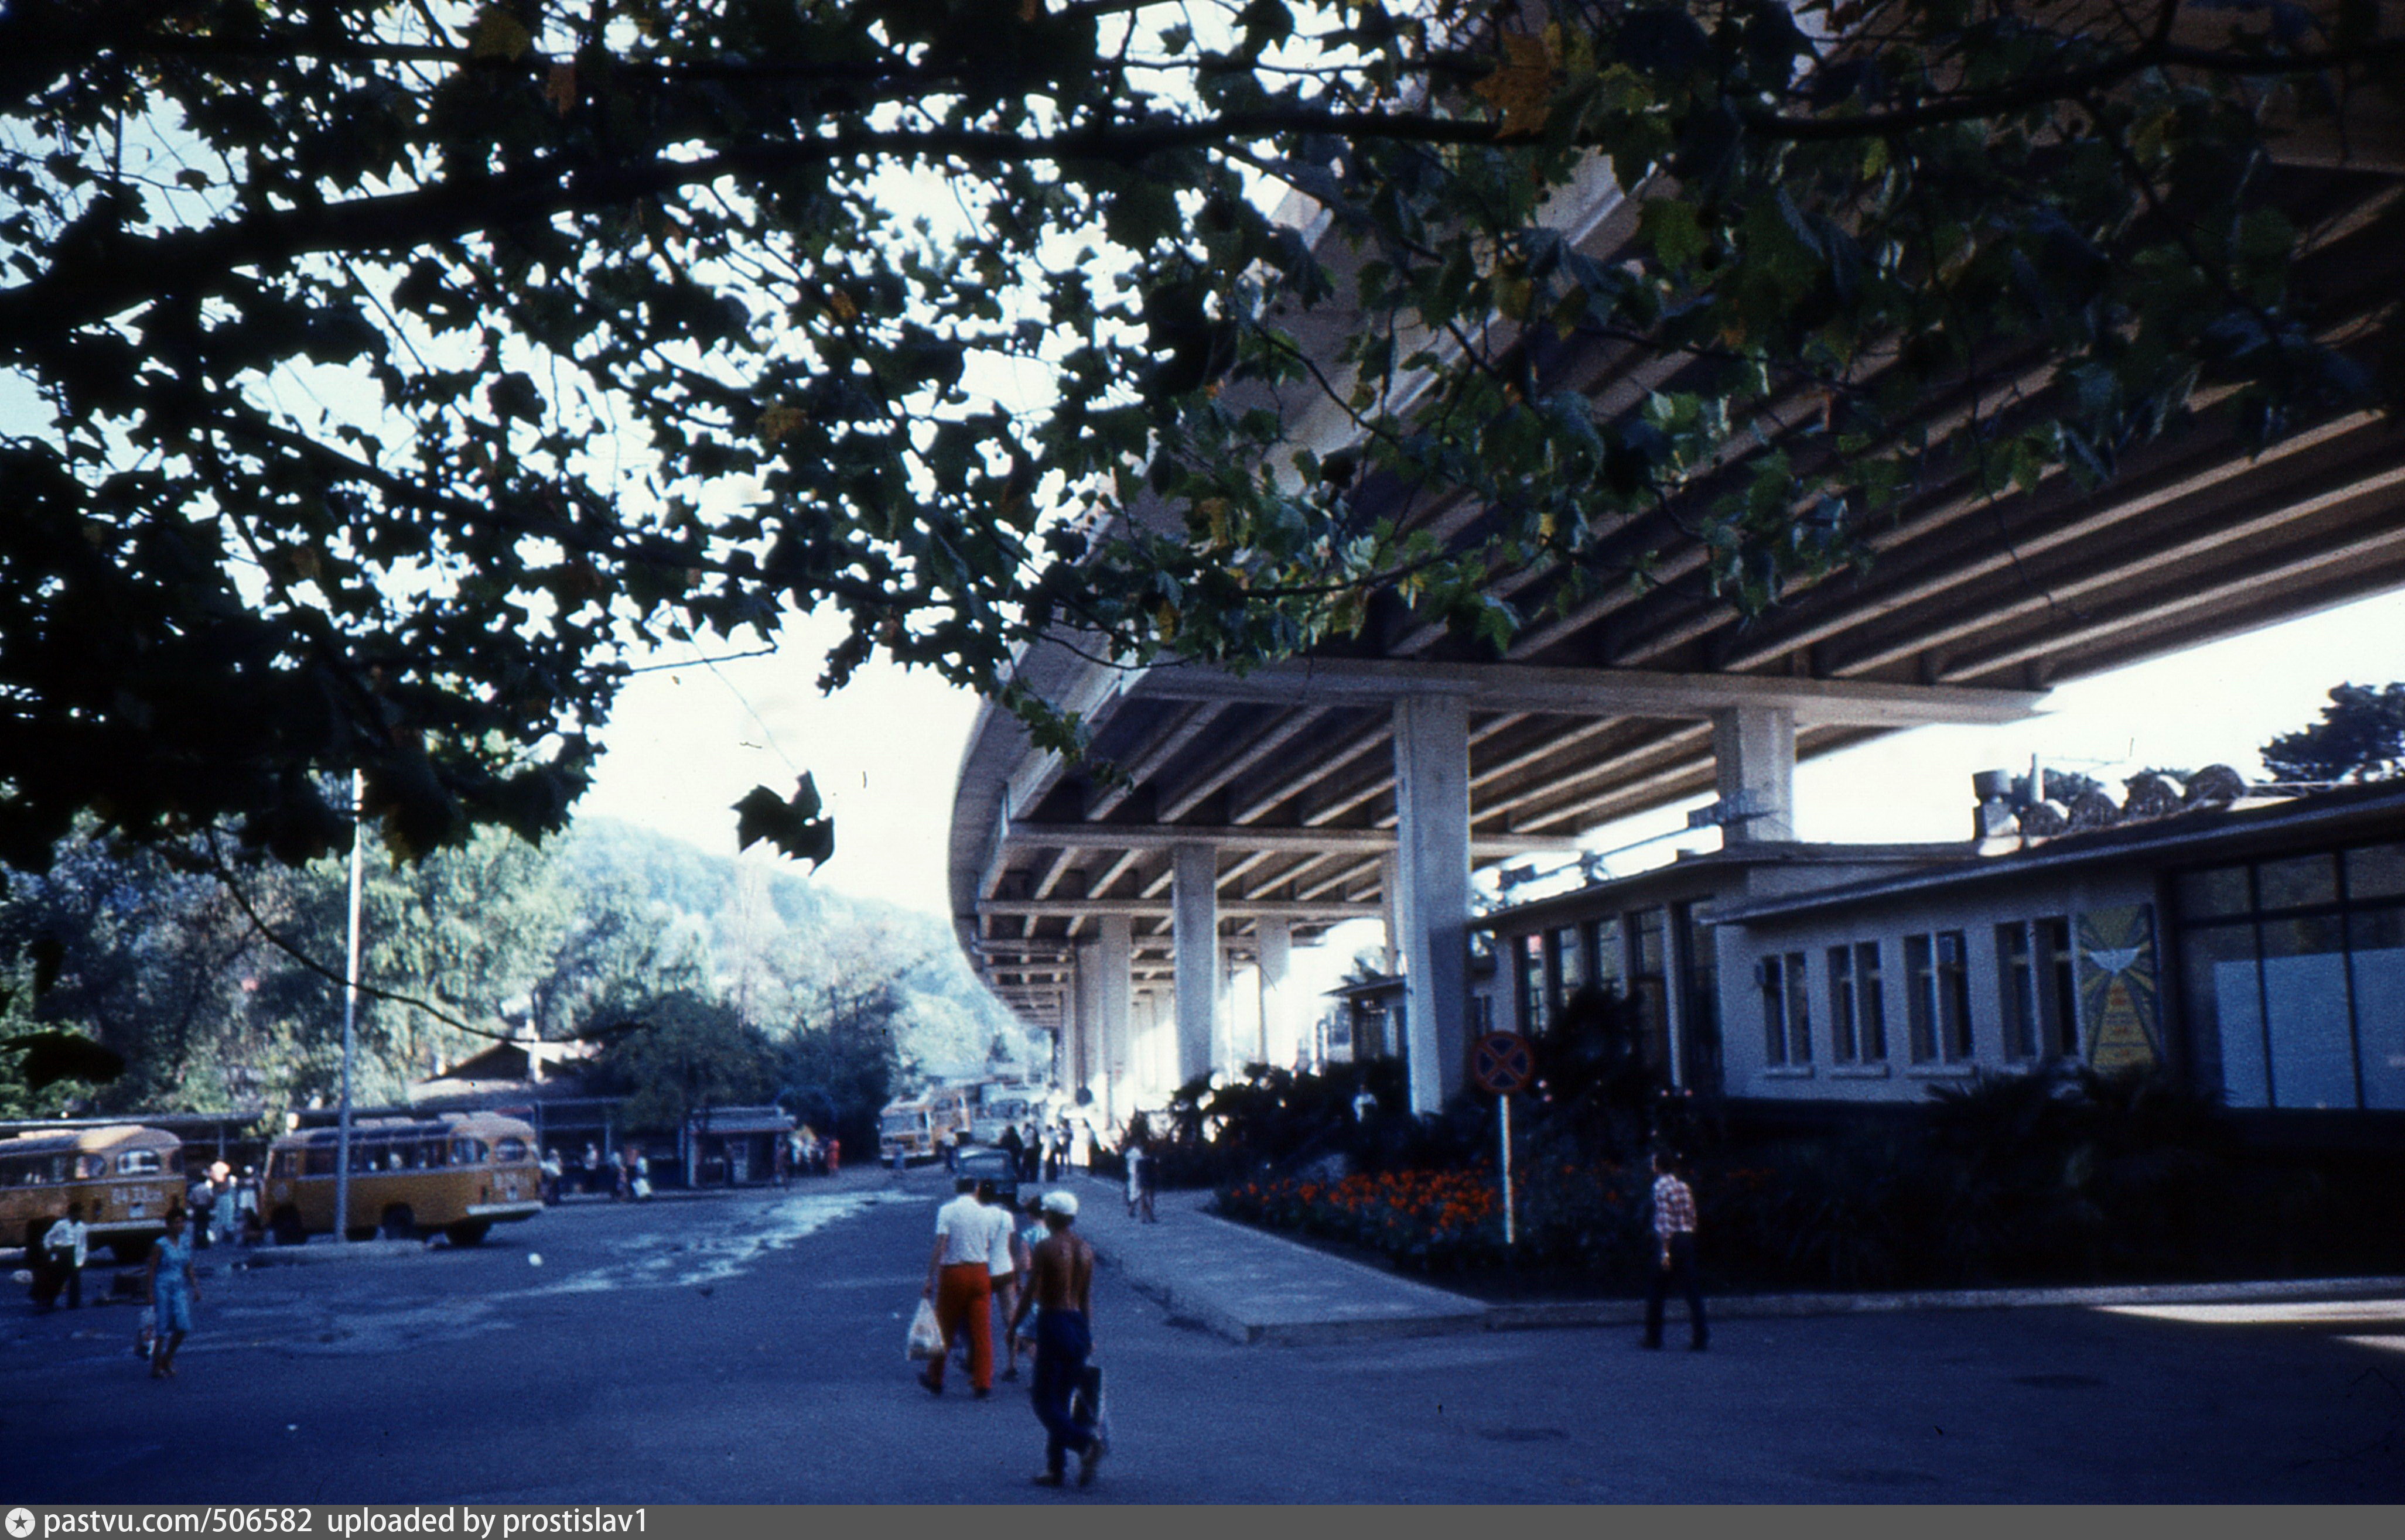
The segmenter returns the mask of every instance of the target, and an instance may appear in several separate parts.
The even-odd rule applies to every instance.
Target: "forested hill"
[[[498,832],[406,868],[372,858],[366,878],[363,975],[371,986],[419,1003],[373,999],[362,1010],[358,1094],[365,1101],[399,1099],[409,1081],[475,1051],[488,1034],[531,1028],[545,1038],[601,1041],[603,1087],[623,1094],[654,1094],[656,1064],[673,1056],[679,1079],[717,1102],[775,1096],[809,1114],[858,1127],[866,1103],[893,1087],[1003,1063],[1040,1066],[1045,1051],[970,974],[942,920],[820,887],[791,866],[724,858],[632,825],[589,818],[539,849]],[[0,1036],[59,1028],[95,1038],[126,1060],[116,1084],[25,1089],[19,1055],[0,1048],[0,1114],[296,1106],[331,1096],[338,1073],[346,882],[341,862],[243,868],[229,881],[171,853],[70,842],[41,876],[8,873],[0,904],[0,957],[11,970]],[[658,1116],[674,1116],[686,1091],[659,1092]]]

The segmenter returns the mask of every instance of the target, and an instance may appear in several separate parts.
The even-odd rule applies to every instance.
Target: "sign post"
[[[1499,1097],[1500,1160],[1501,1192],[1505,1240],[1507,1252],[1515,1245],[1515,1211],[1512,1167],[1511,1095]]]
[[[1517,1243],[1512,1166],[1511,1097],[1525,1089],[1533,1078],[1533,1057],[1527,1040],[1516,1032],[1490,1032],[1479,1041],[1473,1060],[1473,1079],[1499,1098],[1501,1197],[1507,1252]]]

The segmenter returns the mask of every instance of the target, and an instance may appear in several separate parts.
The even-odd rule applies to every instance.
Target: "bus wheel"
[[[460,1247],[471,1247],[480,1244],[485,1237],[490,1226],[488,1222],[470,1221],[452,1225],[446,1228],[445,1234],[453,1245]]]
[[[306,1239],[305,1231],[295,1210],[287,1208],[276,1211],[271,1221],[270,1227],[275,1243],[280,1246],[302,1245]]]
[[[383,1238],[391,1240],[403,1240],[415,1239],[415,1225],[412,1210],[405,1205],[395,1205],[384,1213],[380,1227]]]

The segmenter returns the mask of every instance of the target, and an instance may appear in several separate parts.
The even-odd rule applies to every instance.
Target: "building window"
[[[2069,918],[2051,917],[2026,922],[2009,922],[1996,927],[2000,1013],[2004,1053],[2008,1059],[2026,1060],[2046,1057],[2077,1057],[2079,1048],[2077,990]]]
[[[1830,1042],[1833,1063],[1883,1062],[1887,1055],[1878,942],[1829,947],[1826,958],[1830,1015]]]
[[[1679,950],[1685,977],[1685,1010],[1681,1026],[1681,1050],[1678,1065],[1678,1084],[1688,1090],[1720,1085],[1719,1010],[1716,944],[1712,927],[1697,922],[1693,903],[1677,905],[1673,911],[1681,941]]]
[[[1880,943],[1872,941],[1858,944],[1853,947],[1855,1000],[1861,1058],[1865,1062],[1884,1062],[1888,1056],[1882,976]]]
[[[2042,1051],[2053,1057],[2075,1058],[2081,1055],[2075,959],[2070,921],[2065,916],[2037,919],[2032,923],[2039,1014],[2039,1039]]]
[[[1809,1064],[1812,1057],[1808,1015],[1808,987],[1805,954],[1793,952],[1763,959],[1762,974],[1766,1063],[1775,1066]]]
[[[1533,1034],[1542,1033],[1549,1024],[1543,937],[1531,933],[1514,939],[1512,953],[1519,960],[1516,982],[1522,1030]]]
[[[1966,945],[1963,931],[1948,931],[1936,934],[1939,1035],[1944,1056],[1949,1062],[1964,1062],[1973,1057],[1973,1045]]]
[[[1934,1062],[1936,1057],[1935,1008],[1935,979],[1932,937],[1925,935],[1906,936],[1904,943],[1907,996],[1907,1023],[1910,1058],[1915,1065]]]
[[[2037,999],[2029,929],[2026,922],[2014,921],[1996,926],[1996,940],[2003,1053],[2008,1060],[2027,1060],[2038,1056]]]
[[[1968,1061],[1973,1052],[1965,939],[1962,931],[1948,931],[1905,938],[1908,997],[1908,1023],[1911,1058],[1917,1064]]]
[[[1636,1001],[1640,1053],[1647,1068],[1667,1077],[1672,1068],[1669,1036],[1666,910],[1656,907],[1630,913],[1626,917],[1631,970],[1627,992]]]
[[[2188,872],[2176,878],[2183,1000],[2194,1046],[2209,1082],[2214,1059],[2226,1102],[2241,1107],[2405,1109],[2405,844],[2394,843]]]
[[[1555,960],[1556,988],[1551,1004],[1557,1013],[1584,983],[1587,975],[1583,940],[1580,927],[1565,927],[1553,931],[1551,940]]]
[[[1851,948],[1845,945],[1828,948],[1827,964],[1830,1014],[1830,1048],[1832,1062],[1842,1064],[1858,1061],[1858,1038]]]
[[[1595,965],[1595,982],[1610,994],[1624,994],[1629,971],[1624,931],[1621,918],[1615,916],[1596,920],[1589,928],[1591,952]]]

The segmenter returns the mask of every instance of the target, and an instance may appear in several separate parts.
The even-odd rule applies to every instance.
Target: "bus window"
[[[438,1139],[422,1141],[418,1147],[421,1169],[438,1169],[446,1165],[447,1143]]]
[[[134,1150],[121,1153],[118,1157],[118,1171],[120,1175],[158,1175],[162,1169],[161,1154],[154,1150]]]
[[[296,1167],[295,1152],[283,1151],[274,1153],[269,1164],[269,1173],[272,1178],[288,1180],[295,1174]]]
[[[487,1147],[480,1141],[463,1138],[454,1140],[451,1144],[451,1163],[455,1165],[482,1165],[487,1156]]]
[[[106,1177],[107,1160],[105,1155],[77,1155],[76,1162],[76,1179],[83,1181],[99,1180]]]
[[[520,1162],[528,1158],[529,1147],[526,1141],[513,1136],[499,1141],[495,1147],[495,1159],[503,1162]]]
[[[311,1176],[331,1176],[337,1174],[337,1150],[331,1144],[312,1146],[306,1150],[304,1174]]]

